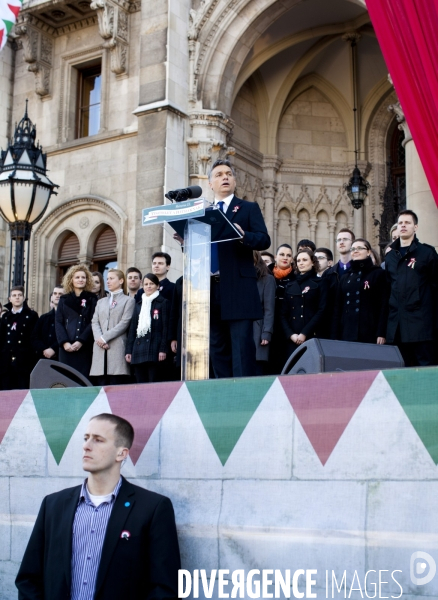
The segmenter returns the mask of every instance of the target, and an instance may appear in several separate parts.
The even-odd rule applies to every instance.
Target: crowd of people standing
[[[252,332],[256,355],[257,374],[279,374],[290,355],[305,341],[315,337],[373,344],[397,344],[407,366],[425,366],[437,364],[436,347],[437,281],[438,255],[433,247],[421,243],[417,237],[418,218],[411,210],[400,212],[397,223],[391,231],[392,240],[385,250],[385,261],[382,265],[368,240],[355,237],[354,232],[346,228],[339,230],[336,241],[339,260],[336,264],[329,248],[316,248],[312,240],[300,240],[295,255],[289,244],[282,244],[274,255],[266,251],[253,251],[254,268],[263,316],[253,321]],[[73,266],[66,273],[61,284],[53,289],[50,299],[51,310],[40,317],[26,304],[23,287],[12,288],[7,309],[0,319],[0,350],[2,354],[1,389],[28,388],[30,372],[39,359],[53,359],[75,368],[97,385],[115,385],[133,382],[141,383],[180,379],[181,323],[183,279],[172,284],[167,277],[171,262],[170,254],[158,252],[152,256],[151,272],[143,276],[138,268],[132,267],[125,273],[118,269],[109,269],[105,283],[100,273],[91,271],[83,264]]]

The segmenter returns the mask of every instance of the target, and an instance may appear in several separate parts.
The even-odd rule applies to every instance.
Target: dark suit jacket
[[[56,352],[52,359],[57,360],[59,346],[56,335],[55,328],[55,309],[51,309],[49,312],[40,316],[34,328],[31,338],[31,342],[38,359],[45,358],[43,354],[44,350],[51,348]]]
[[[124,479],[111,513],[105,537],[96,583],[95,600],[148,600],[177,598],[178,573],[180,557],[173,508],[169,499],[134,485]],[[72,530],[81,487],[77,486],[47,496],[43,501],[16,579],[20,600],[66,600],[70,597],[71,581]],[[128,542],[120,537],[124,529],[131,533]]]
[[[145,336],[138,338],[136,333],[142,305],[142,299],[135,306],[130,325],[126,347],[126,354],[132,354],[131,364],[138,364],[146,362],[158,362],[158,354],[161,352],[168,353],[168,332],[170,313],[170,303],[160,295],[152,301],[151,308],[151,329]],[[154,311],[158,311],[156,314],[157,318],[153,317]]]
[[[221,318],[225,320],[256,320],[264,317],[257,286],[257,277],[253,257],[253,250],[266,250],[270,245],[270,240],[260,208],[257,203],[245,201],[234,196],[226,213],[227,218],[234,224],[239,224],[245,233],[244,241],[231,241],[218,244],[218,251],[220,278]]]

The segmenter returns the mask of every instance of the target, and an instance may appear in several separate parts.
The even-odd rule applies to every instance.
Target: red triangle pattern
[[[299,376],[280,376],[279,380],[307,436],[322,464],[325,465],[327,461],[347,426],[379,372],[379,371],[358,372]]]
[[[130,456],[135,466],[153,432],[182,386],[182,381],[153,384],[114,386],[104,387],[112,413],[122,417],[129,421],[133,425],[135,432],[134,442],[130,452]]]
[[[0,445],[19,407],[28,393],[28,390],[12,390],[1,394],[0,409]]]
[[[11,11],[15,16],[17,18],[19,12],[21,8],[21,5],[20,7],[8,4],[8,6]]]

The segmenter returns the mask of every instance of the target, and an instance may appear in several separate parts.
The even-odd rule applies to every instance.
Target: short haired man
[[[9,299],[10,310],[2,315],[0,322],[0,345],[1,367],[1,390],[29,389],[29,376],[35,364],[35,357],[31,342],[31,336],[39,315],[27,306],[24,296],[24,288],[20,286],[11,287]]]
[[[434,352],[434,340],[437,312],[438,268],[438,254],[432,246],[420,242],[416,236],[418,225],[417,215],[412,210],[402,210],[398,216],[397,230],[400,236],[391,245],[391,251],[385,255],[385,269],[391,286],[388,323],[386,339],[388,343],[397,344],[407,366],[427,366],[436,364]]]
[[[180,559],[173,507],[168,498],[129,483],[120,474],[121,468],[128,455],[134,436],[133,428],[128,421],[112,414],[100,414],[89,421],[84,437],[82,464],[89,477],[82,484],[44,497],[16,579],[20,599],[43,598],[47,600],[133,600],[167,598],[177,599],[178,595],[177,587]]]
[[[137,293],[142,287],[142,273],[138,268],[134,267],[129,267],[126,272],[128,295],[131,297],[135,297]]]
[[[53,308],[48,312],[40,316],[36,324],[32,333],[31,340],[32,346],[36,354],[37,360],[46,358],[47,359],[58,360],[58,352],[59,346],[55,331],[55,316],[60,297],[65,293],[61,286],[55,286],[50,297],[50,303]]]
[[[209,185],[214,194],[214,207],[218,210],[222,210],[243,237],[239,240],[233,240],[212,245],[210,325],[210,354],[214,373],[217,378],[226,377],[238,377],[256,375],[256,351],[253,336],[253,321],[263,318],[263,312],[257,285],[257,277],[254,265],[253,250],[266,250],[271,243],[260,208],[257,203],[239,199],[235,196],[236,180],[234,169],[229,161],[219,159],[213,164],[209,174]]]
[[[308,239],[303,239],[298,242],[297,247],[297,253],[302,250],[303,250],[307,248],[315,252],[316,247],[315,243]]]
[[[267,266],[271,265],[275,263],[275,258],[273,254],[269,252],[265,251],[264,250],[261,254],[262,259],[266,264]]]
[[[324,273],[328,269],[333,266],[333,252],[329,249],[324,247],[320,247],[315,250],[314,254],[317,259],[319,264],[318,271],[318,276],[321,277]]]
[[[336,240],[337,249],[341,259],[327,271],[327,275],[335,271],[340,277],[347,272],[349,272],[351,264],[351,246],[355,238],[355,234],[349,228],[342,228],[338,233]]]
[[[162,252],[157,252],[152,255],[151,266],[152,273],[156,275],[160,282],[159,293],[167,300],[171,303],[172,301],[175,284],[168,280],[167,276],[171,265],[171,257],[168,253]],[[135,297],[136,301],[139,301],[144,292],[143,287],[141,287],[138,291]]]

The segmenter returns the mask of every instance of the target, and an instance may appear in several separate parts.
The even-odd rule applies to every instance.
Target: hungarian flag
[[[17,16],[22,5],[22,2],[19,0],[0,0],[0,50],[3,48],[7,41],[7,37],[16,21]]]

